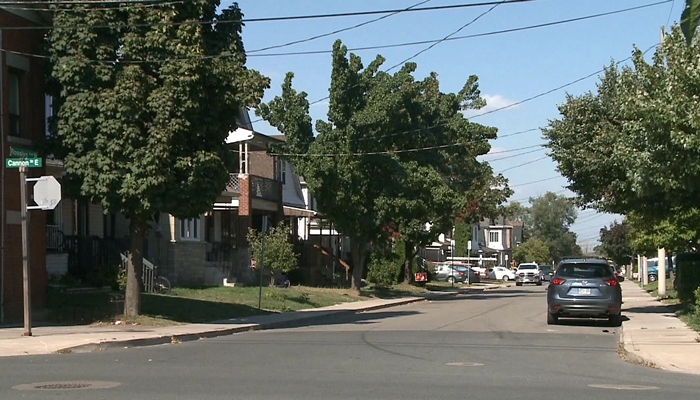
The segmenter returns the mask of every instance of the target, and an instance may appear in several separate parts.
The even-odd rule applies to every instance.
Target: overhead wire
[[[423,4],[430,2],[432,0],[425,0],[410,6],[402,10],[398,11],[367,21],[344,28],[302,39],[292,41],[281,44],[264,47],[246,51],[246,55],[273,49],[291,46],[298,44],[305,43],[325,37],[359,28],[382,20],[390,17],[410,10]]]
[[[664,0],[657,2],[601,13],[537,24],[513,28],[491,31],[481,33],[459,36],[454,36],[444,40],[440,39],[435,39],[418,41],[404,42],[382,45],[355,47],[348,47],[348,51],[354,52],[413,46],[428,44],[443,41],[455,41],[523,31],[553,26],[603,17],[637,10],[660,5],[674,1],[672,0]],[[273,57],[288,56],[309,55],[330,54],[333,50],[326,49],[322,50],[318,50],[256,54],[251,54],[250,57]]]
[[[512,4],[532,2],[538,0],[499,0],[497,1],[486,1],[475,3],[468,3],[426,7],[419,7],[408,9],[387,9],[379,10],[335,13],[321,14],[311,14],[291,16],[253,18],[225,19],[216,19],[200,21],[165,22],[159,23],[137,24],[109,25],[102,26],[98,25],[76,25],[68,27],[43,26],[19,27],[15,29],[73,29],[96,28],[133,27],[180,26],[185,25],[212,25],[217,24],[240,23],[267,22],[301,20],[362,16],[403,12],[434,11],[488,6],[496,4]],[[55,11],[55,8],[45,6],[50,5],[46,2],[22,2],[21,4],[43,4],[45,8],[36,7],[31,9],[41,11]],[[21,3],[11,2],[0,2],[0,6],[10,8],[18,6]],[[105,3],[103,2],[91,2],[78,2],[73,4],[86,3]],[[50,3],[51,5],[59,5],[62,3]],[[143,3],[134,1],[133,4]],[[116,4],[120,2],[108,2],[114,4]]]

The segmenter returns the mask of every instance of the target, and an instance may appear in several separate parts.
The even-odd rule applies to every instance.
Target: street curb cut
[[[191,333],[161,336],[120,341],[107,341],[99,343],[93,343],[69,347],[55,351],[56,354],[84,353],[104,351],[111,349],[141,347],[172,344],[231,335],[241,333],[261,330],[278,329],[293,326],[302,322],[310,322],[314,320],[337,315],[354,314],[399,306],[430,300],[437,298],[457,295],[459,292],[448,292],[428,296],[406,299],[406,300],[366,307],[354,310],[343,310],[320,312],[283,321],[246,325],[228,329],[221,329]]]

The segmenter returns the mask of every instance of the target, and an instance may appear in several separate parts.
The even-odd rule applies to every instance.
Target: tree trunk
[[[353,262],[353,270],[351,280],[351,285],[353,289],[359,292],[362,286],[362,278],[364,274],[364,261],[365,263],[367,244],[362,239],[356,238],[351,238],[351,254]]]
[[[405,246],[404,277],[404,281],[409,284],[414,282],[413,265],[413,261],[415,254],[415,247],[412,242],[404,242]]]
[[[131,218],[130,229],[131,242],[127,270],[127,279],[125,293],[124,313],[126,318],[136,317],[140,314],[142,283],[143,257],[144,259],[143,249],[143,245],[146,228],[146,219]]]

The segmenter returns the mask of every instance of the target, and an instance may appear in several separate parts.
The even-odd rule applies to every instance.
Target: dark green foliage
[[[696,298],[695,292],[700,286],[700,254],[696,253],[684,253],[676,255],[677,275],[677,292],[679,300],[684,304],[690,305],[694,305],[696,301],[700,299]]]
[[[67,174],[64,182],[71,197],[82,198],[101,205],[106,212],[119,212],[131,219],[132,258],[129,271],[140,271],[143,257],[142,240],[146,232],[146,222],[153,214],[166,213],[182,218],[197,216],[210,209],[214,200],[225,188],[232,156],[224,142],[228,132],[237,127],[236,118],[241,108],[257,106],[270,81],[256,71],[247,69],[241,36],[241,24],[201,24],[214,19],[239,19],[243,16],[235,3],[229,8],[217,13],[219,1],[190,0],[181,2],[166,2],[157,5],[133,4],[123,7],[103,7],[99,5],[82,5],[52,4],[54,28],[47,35],[49,62],[48,92],[53,96],[56,118],[51,125],[52,153],[63,160]],[[130,272],[127,281],[126,311],[128,316],[136,316],[140,310],[139,277]]]

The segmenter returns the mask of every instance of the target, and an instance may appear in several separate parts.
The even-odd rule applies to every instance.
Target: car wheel
[[[657,280],[658,279],[656,275],[650,275],[648,276],[649,282],[656,282]]]
[[[609,324],[613,327],[617,327],[621,326],[622,321],[621,316],[621,314],[616,314],[618,315],[610,315],[609,318]]]
[[[453,276],[451,276],[447,278],[447,282],[452,284],[455,283],[456,280],[455,279]]]
[[[536,284],[537,286],[541,286],[542,285],[542,281],[538,281]]]
[[[511,279],[506,275],[504,276],[503,276],[502,280],[505,282],[507,282]]]
[[[516,282],[516,286],[522,286],[522,282]]]
[[[547,312],[547,324],[550,325],[556,325],[558,322],[558,316],[549,312]]]

